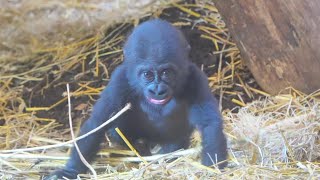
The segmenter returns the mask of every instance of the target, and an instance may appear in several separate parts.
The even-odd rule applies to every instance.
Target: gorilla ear
[[[186,50],[189,54],[189,51],[190,53],[191,47],[189,43],[187,43]]]
[[[184,37],[183,41],[184,39],[183,44],[183,46],[187,55],[189,55],[189,54],[191,50],[191,46],[190,45]]]
[[[127,40],[124,45],[123,48],[123,54],[126,60],[126,57],[129,57],[131,55],[129,54],[133,52],[130,51],[132,51],[130,46],[132,46],[128,43],[131,43]]]
[[[123,48],[123,53],[124,57],[127,57],[127,52],[126,48]]]
[[[182,45],[184,48],[187,54],[188,53],[189,53],[191,49],[191,48],[190,44],[189,44],[181,30],[179,30],[179,37],[180,41],[182,44]]]

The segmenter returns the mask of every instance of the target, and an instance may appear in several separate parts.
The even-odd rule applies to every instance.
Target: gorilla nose
[[[166,88],[162,86],[159,86],[155,88],[148,88],[148,91],[151,96],[158,99],[162,99],[166,98],[167,94],[168,94],[167,92],[167,88]]]

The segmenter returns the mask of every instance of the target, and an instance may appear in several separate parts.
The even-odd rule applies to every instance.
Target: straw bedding
[[[229,158],[229,166],[222,172],[217,169],[204,167],[199,162],[200,136],[196,131],[193,136],[192,146],[187,150],[183,150],[163,156],[144,157],[146,164],[130,150],[115,150],[114,144],[106,139],[104,146],[93,166],[98,175],[98,179],[217,179],[320,179],[320,138],[320,91],[307,95],[289,87],[277,96],[272,96],[260,89],[242,62],[240,54],[214,4],[208,1],[184,2],[176,3],[171,1],[146,10],[143,14],[103,26],[99,31],[86,31],[85,36],[80,36],[80,32],[74,31],[74,38],[71,42],[60,39],[63,43],[48,47],[45,40],[37,41],[37,46],[32,47],[33,51],[23,51],[23,58],[17,58],[15,53],[2,56],[0,64],[0,179],[37,179],[50,171],[63,166],[67,158],[72,143],[63,143],[71,140],[70,129],[68,125],[68,109],[66,84],[70,85],[73,127],[76,133],[79,129],[80,125],[88,116],[99,93],[107,83],[112,70],[122,61],[122,44],[135,23],[153,17],[160,17],[169,21],[182,29],[193,47],[191,59],[208,74],[210,88],[219,100],[225,124],[225,132],[228,138]],[[109,157],[110,152],[116,152],[128,156],[120,158]],[[172,162],[167,160],[173,157],[180,157]],[[83,175],[83,179],[93,177],[89,175]]]

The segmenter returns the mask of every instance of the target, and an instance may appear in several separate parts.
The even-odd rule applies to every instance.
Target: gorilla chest
[[[139,130],[142,134],[144,136],[150,139],[157,141],[167,141],[179,139],[186,136],[189,133],[190,129],[188,121],[188,108],[186,103],[180,102],[172,101],[164,107],[148,106],[141,105],[139,111],[138,115],[139,115],[138,119],[141,121]]]

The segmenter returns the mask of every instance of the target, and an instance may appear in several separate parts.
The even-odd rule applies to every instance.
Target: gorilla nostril
[[[159,91],[158,94],[159,95],[161,96],[166,94],[166,90],[161,90],[163,91]]]
[[[153,94],[154,96],[156,94],[155,91],[151,90],[153,89],[148,89],[149,93]]]

